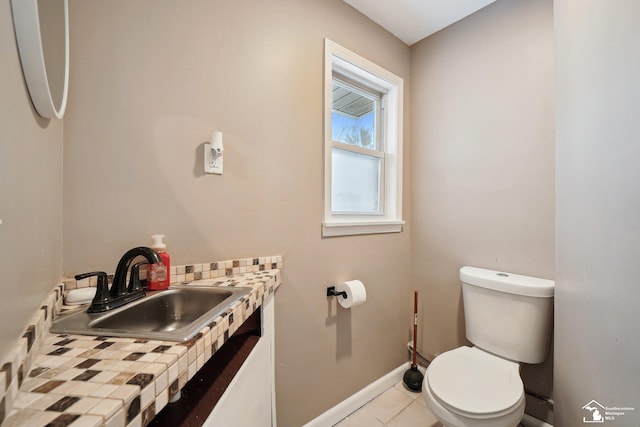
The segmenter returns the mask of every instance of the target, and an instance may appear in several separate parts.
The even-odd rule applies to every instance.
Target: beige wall
[[[581,408],[594,399],[606,407],[633,407],[635,411],[621,410],[624,414],[604,423],[619,426],[640,426],[640,396],[638,358],[640,350],[639,319],[640,289],[638,285],[638,269],[640,233],[640,146],[639,141],[640,81],[637,74],[640,64],[640,3],[631,0],[612,3],[590,0],[555,0],[554,5],[557,69],[557,143],[556,156],[557,178],[557,273],[556,277],[554,395],[556,406],[556,426],[582,426],[582,418],[590,414]]]
[[[0,86],[0,218],[4,222],[0,226],[0,269],[2,276],[0,287],[0,360],[7,353],[45,297],[61,276],[62,253],[62,122],[58,120],[50,121],[39,118],[32,106],[22,74],[13,27],[10,1],[0,3],[0,56],[2,63]]]
[[[112,272],[125,249],[150,243],[150,234],[164,232],[174,264],[279,254],[284,257],[283,285],[276,294],[276,385],[279,425],[300,426],[405,361],[410,301],[410,243],[408,226],[399,234],[321,239],[322,191],[322,103],[323,39],[327,37],[405,78],[405,155],[410,159],[409,128],[409,48],[339,0],[217,1],[122,0],[114,1],[85,0],[71,3],[71,90],[68,114],[65,120],[64,273],[69,274],[100,269]],[[361,278],[368,287],[368,303],[350,310],[336,310],[336,303],[326,298],[325,287],[348,278]],[[225,155],[223,176],[202,175],[202,144],[210,139],[212,130],[224,131]],[[409,217],[409,163],[405,163],[405,211]]]
[[[420,348],[429,358],[465,343],[464,322],[458,271],[461,266],[468,265],[554,279],[554,154],[553,25],[551,0],[502,0],[412,46],[412,188],[412,241],[413,283],[422,293]],[[533,380],[525,380],[527,387],[548,395],[551,391],[551,361],[547,362]]]

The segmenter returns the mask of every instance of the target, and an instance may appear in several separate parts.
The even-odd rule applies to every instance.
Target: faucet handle
[[[132,293],[142,291],[143,287],[140,281],[139,272],[140,266],[149,264],[149,261],[143,261],[133,265],[130,272],[130,279],[128,287],[128,293]]]
[[[109,308],[109,303],[112,299],[109,292],[107,276],[106,272],[100,271],[92,272],[76,275],[75,280],[81,280],[93,276],[97,276],[97,280],[96,293],[90,306],[87,311],[89,313],[93,313],[105,311]]]

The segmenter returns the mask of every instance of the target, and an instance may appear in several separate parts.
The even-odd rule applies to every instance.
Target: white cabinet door
[[[274,371],[273,358],[272,354],[274,321],[273,310],[273,296],[270,296],[262,307],[262,336],[204,423],[205,427],[245,426],[249,427],[275,427]]]

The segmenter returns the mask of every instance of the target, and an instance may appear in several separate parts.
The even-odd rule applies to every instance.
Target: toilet
[[[466,266],[460,269],[467,339],[475,346],[463,346],[438,355],[427,368],[423,382],[423,394],[426,404],[437,419],[446,427],[513,427],[519,424],[524,413],[525,403],[524,387],[520,375],[520,362],[535,364],[543,362],[548,353],[552,324],[554,281]]]

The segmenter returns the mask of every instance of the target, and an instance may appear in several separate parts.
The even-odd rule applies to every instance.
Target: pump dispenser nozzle
[[[162,241],[165,237],[165,235],[160,234],[156,234],[151,236],[153,240],[152,248],[155,249],[166,249],[166,244]]]

